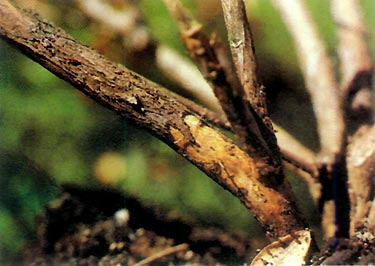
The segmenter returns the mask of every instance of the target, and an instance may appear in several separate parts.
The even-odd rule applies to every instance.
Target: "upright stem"
[[[287,180],[283,178],[276,184],[263,179],[264,175],[255,160],[237,146],[228,138],[212,127],[195,111],[180,102],[180,98],[172,93],[139,75],[118,64],[111,62],[90,48],[79,43],[63,31],[42,20],[34,15],[26,14],[16,9],[8,1],[4,0],[0,4],[0,36],[59,77],[65,80],[94,100],[152,133],[194,164],[214,180],[241,200],[246,207],[251,210],[269,237],[273,239],[302,229],[306,227],[305,221],[298,211],[289,186]]]

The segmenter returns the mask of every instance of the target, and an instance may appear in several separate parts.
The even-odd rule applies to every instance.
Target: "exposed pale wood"
[[[214,180],[230,191],[242,201],[253,213],[271,239],[273,239],[304,228],[306,224],[297,209],[288,183],[284,176],[276,176],[271,179],[261,171],[269,166],[266,161],[262,166],[221,133],[208,125],[201,116],[180,102],[180,98],[163,88],[122,66],[111,62],[90,48],[77,42],[63,31],[40,19],[34,15],[26,14],[13,7],[9,2],[4,0],[0,4],[0,36],[34,60],[96,101],[147,130],[162,140],[193,163]]]
[[[282,165],[280,153],[274,133],[264,122],[244,94],[242,88],[234,86],[230,81],[216,53],[215,47],[217,40],[208,38],[202,30],[201,26],[191,15],[185,8],[179,0],[163,0],[178,24],[182,38],[191,56],[197,63],[201,71],[211,86],[227,118],[231,125],[232,130],[242,145],[241,147],[256,160],[260,168],[264,167],[264,162],[268,161],[268,167],[264,170],[264,174],[269,173],[270,178],[277,178],[278,175],[282,176]]]
[[[191,94],[211,110],[218,112],[217,115],[209,111],[194,107],[188,102],[183,102],[211,123],[226,130],[230,130],[230,125],[223,115],[220,105],[215,96],[211,88],[202,75],[192,63],[177,53],[172,49],[163,45],[157,45],[151,35],[146,38],[156,46],[154,58],[157,66],[167,77],[178,85],[187,92]],[[315,181],[312,177],[315,171],[314,167],[311,163],[314,159],[311,151],[303,152],[308,149],[301,144],[295,145],[298,141],[283,129],[276,125],[273,125],[277,128],[278,142],[284,158],[288,160],[287,167],[302,177],[309,184],[311,193],[315,196],[312,197],[317,199],[319,194]],[[116,16],[110,18],[109,21],[103,20],[101,9],[102,4],[104,9],[113,8],[102,1],[96,1],[94,6],[98,7],[93,9],[88,0],[76,0],[84,14],[97,21],[109,27],[114,31],[124,35],[124,37],[129,37],[129,34],[133,36],[133,31],[139,32],[144,30],[144,25],[136,25],[127,18],[122,18],[122,16],[126,16],[128,12],[120,10],[116,14]],[[230,65],[230,62],[224,62],[228,59],[225,54],[221,56],[223,52],[217,51],[220,63],[226,65]],[[131,17],[141,22],[140,13],[135,11],[136,5],[131,7],[131,12],[137,14],[137,16],[133,15]],[[117,20],[123,20],[117,24]],[[116,12],[114,9],[109,12]]]

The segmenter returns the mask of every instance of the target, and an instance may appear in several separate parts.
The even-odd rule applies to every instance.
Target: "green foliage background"
[[[69,85],[54,76],[1,41],[0,46],[0,252],[0,258],[14,254],[35,238],[35,217],[42,212],[44,206],[58,194],[60,184],[73,183],[88,187],[104,186],[103,181],[95,177],[95,168],[103,154],[112,154],[123,166],[118,166],[120,178],[110,181],[110,185],[139,198],[145,203],[160,206],[203,225],[216,225],[227,230],[246,232],[253,237],[260,234],[259,229],[249,213],[237,200],[176,154],[164,144],[88,99]],[[311,108],[300,107],[298,97],[302,97],[309,106],[308,98],[304,92],[294,49],[289,36],[280,19],[268,0],[249,1],[248,7],[255,35],[258,58],[265,75],[265,83],[272,87],[276,75],[282,75],[291,91],[274,92],[274,108],[283,112],[273,112],[276,120],[290,130],[298,134],[299,139],[316,150],[316,132],[300,121],[312,119]],[[51,1],[49,12],[43,14],[81,41],[90,45],[95,41],[97,30],[94,24],[83,18],[73,6],[65,5],[63,1]],[[174,23],[159,0],[143,0],[140,5],[147,24],[158,41],[172,47],[185,54]],[[334,26],[329,14],[328,1],[324,0],[308,1],[330,51],[334,53]],[[210,30],[215,29],[224,32],[220,13],[215,17],[204,15],[199,8],[199,1],[184,1]],[[374,1],[362,1],[369,28],[369,39],[373,52],[375,49],[374,33],[375,29]],[[290,175],[296,191],[299,195],[308,193],[301,181]],[[152,71],[144,71],[149,78],[161,82],[167,86],[172,86],[160,76],[152,76]],[[312,208],[304,195],[300,207],[306,211]],[[309,219],[317,224],[317,213],[308,211]],[[124,61],[119,56],[116,61]]]

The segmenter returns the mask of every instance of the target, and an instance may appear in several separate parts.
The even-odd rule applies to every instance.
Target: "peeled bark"
[[[267,162],[256,161],[228,138],[211,126],[200,114],[206,112],[197,112],[198,106],[182,104],[181,97],[172,93],[139,75],[118,64],[111,62],[90,48],[79,43],[63,31],[42,20],[35,15],[24,13],[15,8],[6,1],[1,1],[0,6],[0,36],[16,47],[28,56],[59,77],[65,80],[94,100],[152,133],[194,164],[209,176],[240,199],[253,213],[269,237],[273,239],[305,228],[306,224],[297,209],[288,182],[283,175],[270,176]]]

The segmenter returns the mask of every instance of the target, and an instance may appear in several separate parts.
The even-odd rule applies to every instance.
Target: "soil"
[[[126,197],[114,190],[92,189],[83,189],[72,186],[64,186],[59,198],[46,207],[45,214],[39,218],[38,235],[38,243],[28,248],[14,261],[13,265],[52,266],[86,266],[97,265],[101,266],[148,265],[240,265],[250,261],[251,247],[250,240],[241,235],[227,234],[215,228],[196,228],[176,218],[171,218],[165,213],[155,208],[148,208],[143,206],[134,198]]]
[[[320,253],[314,256],[312,261],[312,265],[375,265],[375,237],[372,233],[366,232],[364,228],[361,232],[357,232],[353,238],[349,239],[344,238],[338,239],[330,239]]]
[[[248,265],[254,255],[254,247],[252,240],[245,236],[225,233],[216,228],[199,228],[195,225],[191,225],[176,218],[169,217],[166,212],[153,208],[148,208],[142,205],[136,198],[126,197],[117,191],[100,189],[83,189],[73,186],[64,186],[59,198],[46,207],[44,215],[40,217],[38,229],[38,242],[28,248],[9,265],[32,266],[120,266],[130,265],[138,266],[147,265]],[[314,265],[375,265],[375,236],[364,230],[351,239],[338,239],[329,241],[319,254],[314,255],[310,263]]]

